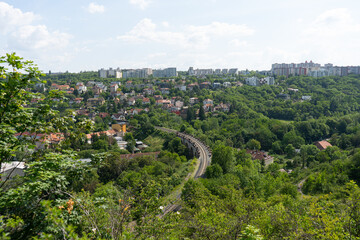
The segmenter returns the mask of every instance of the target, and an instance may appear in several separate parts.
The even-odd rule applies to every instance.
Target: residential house
[[[120,122],[122,123],[112,124],[112,129],[113,129],[117,132],[117,136],[122,135],[124,135],[125,134],[127,130],[126,127],[126,123],[124,122]]]
[[[288,88],[289,91],[298,92],[299,90],[300,89]]]
[[[199,103],[199,99],[196,97],[191,98],[189,99],[189,103],[192,105]]]
[[[81,83],[77,83],[76,88],[80,94],[85,93],[87,90],[87,88],[83,83],[79,82]]]
[[[99,98],[89,98],[87,101],[87,106],[90,107],[100,106],[104,104],[105,103],[105,99],[101,97]]]
[[[153,95],[155,92],[155,90],[151,88],[147,88],[143,89],[143,94],[146,95]]]
[[[161,106],[167,105],[171,105],[171,100],[166,100],[168,99],[163,100],[165,99],[159,99],[161,100],[156,100],[156,105]]]
[[[68,85],[59,85],[55,83],[53,83],[50,88],[52,90],[57,90],[66,91],[70,89],[70,86]]]
[[[92,89],[92,90],[95,96],[96,95],[100,95],[103,91],[103,89],[97,85],[94,85]]]
[[[162,94],[167,95],[170,93],[170,89],[168,88],[160,88],[160,90]]]
[[[145,104],[150,104],[151,102],[149,98],[143,98],[142,100],[142,104],[147,105]]]
[[[176,106],[174,107],[182,108],[184,106],[184,102],[182,101],[176,101],[174,105]]]
[[[119,88],[118,84],[115,83],[111,85],[110,88],[110,92],[113,96],[116,92],[117,93],[118,88]]]
[[[48,133],[50,134],[45,134],[44,137],[45,142],[51,146],[57,145],[64,140],[65,140],[65,137],[63,133]]]
[[[120,100],[123,101],[127,99],[126,93],[125,95],[123,92],[118,92],[114,95],[117,97],[119,97]]]
[[[269,164],[273,163],[274,159],[274,158],[267,153],[263,151],[257,150],[247,150],[246,152],[252,156],[252,159],[257,160],[264,161],[265,165],[269,165]]]
[[[102,135],[105,135],[109,137],[113,137],[116,136],[116,131],[112,129],[110,129],[110,130],[98,132],[87,134],[86,135],[87,140],[90,145],[91,143],[92,138],[95,134],[96,135],[99,137]]]
[[[95,81],[88,81],[86,84],[87,87],[91,87],[95,85]]]
[[[190,84],[186,87],[191,91],[197,86],[199,85],[196,83],[192,83],[194,84]]]
[[[230,105],[229,104],[225,104],[221,103],[215,107],[214,110],[216,111],[229,112],[230,108]]]
[[[126,88],[132,88],[133,86],[133,82],[131,81],[127,81],[125,85]]]
[[[135,105],[136,101],[135,98],[131,97],[133,98],[129,98],[128,101],[128,105],[131,106]]]
[[[147,111],[143,109],[131,109],[129,113],[132,115],[136,115],[141,113],[143,111]]]
[[[187,87],[186,89],[186,85],[176,85],[175,88],[180,90],[181,91],[186,91]]]
[[[80,109],[75,111],[77,112],[76,113],[79,115],[88,116],[89,114],[89,110],[85,109]]]
[[[15,134],[15,137],[19,139],[19,138],[23,138],[34,141],[36,146],[36,149],[44,149],[50,146],[57,145],[62,141],[65,139],[64,134],[60,133],[52,133],[46,134],[38,133],[22,132],[24,133],[19,133]]]
[[[105,83],[100,82],[96,82],[95,85],[100,88],[101,88],[103,92],[107,91],[107,86],[103,84]]]
[[[287,94],[281,93],[279,94],[275,97],[280,98],[286,100],[290,100],[290,96]]]
[[[216,82],[213,83],[213,88],[216,89],[221,88],[222,85],[220,84],[222,83]]]
[[[213,100],[209,99],[205,99],[203,102],[204,105],[209,104],[213,105],[214,104]]]
[[[118,114],[113,114],[111,117],[112,119],[119,122],[120,121],[124,121],[126,120],[125,116],[127,115],[123,113],[116,113]]]
[[[200,89],[210,89],[211,87],[211,83],[209,82],[203,82],[201,83],[200,84]]]
[[[213,108],[213,104],[205,104],[204,103],[203,108],[205,111],[206,112],[211,112]]]
[[[163,96],[159,95],[155,95],[154,98],[156,100],[162,100],[163,98]]]
[[[83,101],[83,98],[75,98],[74,101],[74,103],[79,104]]]
[[[323,141],[319,141],[315,143],[315,145],[318,149],[323,150],[324,150],[328,147],[329,147],[333,146],[328,142],[324,140]]]
[[[100,114],[99,112],[99,117],[104,118],[108,116],[109,116],[109,114],[105,112],[101,112]]]
[[[177,98],[178,97],[172,97],[171,100],[171,104],[174,105]]]
[[[224,82],[223,86],[226,88],[231,87],[231,83],[229,82]]]
[[[187,106],[183,107],[180,111],[180,116],[184,119],[188,118],[187,117],[188,109],[188,107]]]
[[[10,179],[16,176],[24,176],[24,171],[26,168],[26,166],[24,162],[21,162],[15,161],[13,162],[6,162],[1,164],[0,169],[1,181],[5,181],[6,179]]]

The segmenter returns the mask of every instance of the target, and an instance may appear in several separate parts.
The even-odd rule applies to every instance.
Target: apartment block
[[[153,70],[153,77],[161,78],[165,78],[176,77],[177,75],[177,69],[173,67],[171,68],[161,69],[157,70]]]

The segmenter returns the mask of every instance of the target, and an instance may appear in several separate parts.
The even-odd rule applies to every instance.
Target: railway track
[[[192,178],[197,178],[204,177],[207,166],[209,166],[211,162],[211,149],[204,143],[201,140],[194,137],[188,134],[182,133],[172,129],[169,129],[161,127],[154,127],[157,129],[166,132],[170,133],[174,133],[183,140],[184,140],[191,144],[194,149],[196,149],[196,154],[194,155],[198,158],[199,164],[197,169],[194,170],[195,174]],[[180,209],[182,207],[178,204],[174,203],[170,204],[164,208],[162,216],[166,215],[167,213],[176,211]],[[180,200],[181,196],[181,192],[180,194],[176,195],[176,200]]]

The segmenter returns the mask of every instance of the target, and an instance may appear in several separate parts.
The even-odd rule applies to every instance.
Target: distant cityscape
[[[315,77],[338,76],[346,76],[350,74],[360,74],[360,66],[334,66],[333,64],[329,63],[323,65],[309,61],[302,63],[276,63],[272,64],[271,70],[255,71],[257,73],[267,76],[308,76]],[[158,69],[154,70],[150,68],[134,69],[121,69],[119,68],[115,69],[111,68],[107,69],[102,68],[98,71],[101,78],[122,78],[126,79],[131,78],[147,78],[151,76],[158,78],[169,78],[178,76],[178,72],[176,66],[163,69]],[[254,71],[245,70],[239,71],[238,68],[222,69],[195,69],[191,66],[187,72],[189,76],[204,77],[213,75],[214,76],[239,75],[248,75]],[[265,80],[269,82],[270,80]]]

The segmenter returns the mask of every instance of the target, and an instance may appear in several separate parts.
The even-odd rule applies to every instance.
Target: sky
[[[64,0],[60,1],[48,0],[0,0],[0,55],[13,52],[27,60],[33,60],[42,71],[62,72],[66,71],[74,72],[113,68],[142,68],[149,67],[154,69],[170,67],[175,67],[179,70],[186,70],[191,66],[195,68],[237,68],[241,70],[270,70],[272,63],[298,63],[312,60],[319,64],[332,63],[339,66],[360,65],[360,0],[354,0],[176,0]]]

